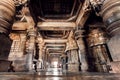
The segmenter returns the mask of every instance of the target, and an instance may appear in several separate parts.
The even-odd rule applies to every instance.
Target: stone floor
[[[120,74],[116,74],[108,73],[110,74],[106,73],[89,73],[85,72],[87,73],[78,72],[80,73],[76,72],[69,72],[63,71],[60,69],[54,69],[56,68],[52,69],[53,68],[46,70],[41,70],[37,72],[8,72],[10,73],[6,72],[0,72],[0,80],[120,80]]]
[[[41,72],[42,73],[36,73],[28,72],[30,73],[26,72],[19,72],[11,73],[1,72],[0,75],[0,80],[120,80],[120,74],[114,74],[100,73],[72,73],[68,72],[61,75],[52,75],[54,74],[49,75],[45,75],[45,74]]]

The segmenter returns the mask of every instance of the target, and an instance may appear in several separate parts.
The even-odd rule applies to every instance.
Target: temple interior
[[[119,74],[120,72],[120,31],[119,33],[120,27],[120,0],[0,0],[0,78],[3,80],[120,80]],[[8,75],[9,79],[6,79]],[[34,79],[33,77],[34,74]]]

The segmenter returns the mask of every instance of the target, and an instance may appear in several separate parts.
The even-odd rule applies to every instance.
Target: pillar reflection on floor
[[[63,73],[61,68],[48,68],[48,69],[37,72],[38,75],[48,75],[59,76],[64,74],[64,71]]]

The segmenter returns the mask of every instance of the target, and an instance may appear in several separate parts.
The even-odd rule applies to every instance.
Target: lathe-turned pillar
[[[109,65],[110,61],[110,55],[109,57],[108,52],[106,44],[107,38],[104,32],[100,29],[94,29],[92,30],[91,31],[89,35],[88,34],[89,39],[88,37],[88,42],[91,52],[92,55],[94,60],[93,65],[94,63],[93,67],[95,65],[96,70],[94,71],[103,72],[109,72],[110,68],[110,63]]]
[[[66,65],[67,61],[67,55],[64,53],[63,53],[60,58],[61,58],[62,65],[62,69],[64,73],[67,69],[67,63]]]
[[[44,41],[42,37],[40,36],[38,36],[37,39],[39,50],[39,56],[37,64],[37,69],[39,70],[40,69],[44,69],[44,60],[43,62],[44,56],[44,51],[45,53],[44,46]]]
[[[35,43],[36,31],[33,29],[29,29],[28,32],[28,37],[27,35],[28,39],[27,41],[28,49],[27,47],[28,51],[27,49],[26,62],[26,69],[29,71],[33,70],[33,58],[35,51]]]
[[[111,37],[108,43],[107,42],[110,51],[111,57],[112,55],[113,62],[111,63],[113,68],[113,72],[118,73],[120,73],[120,67],[119,69],[120,65],[120,48],[119,50],[120,46],[120,0],[104,0],[101,10],[101,15],[106,26],[108,32]]]
[[[80,65],[78,51],[78,47],[75,41],[72,30],[71,33],[70,33],[66,47],[67,61],[67,67],[68,71],[73,72],[79,72],[79,67]]]
[[[84,30],[76,30],[75,33],[75,38],[77,42],[77,44],[79,48],[79,54],[81,65],[81,70],[82,72],[86,72],[88,69],[88,65],[86,55],[87,55],[86,51],[85,42],[83,38],[85,37],[83,33],[84,33]]]

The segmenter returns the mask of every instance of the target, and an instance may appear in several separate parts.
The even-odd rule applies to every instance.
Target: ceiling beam
[[[56,22],[52,21],[54,22],[38,22],[37,27],[41,30],[71,30],[75,28],[76,26],[75,22]]]
[[[62,55],[62,53],[50,53],[48,54],[53,54]]]
[[[90,4],[89,0],[85,0],[85,2],[84,2],[82,7],[80,11],[76,20],[76,25],[82,27],[83,27],[85,23],[89,16],[91,9],[89,8]]]
[[[44,39],[44,42],[47,43],[55,43],[53,44],[62,43],[66,43],[67,41],[67,39]]]
[[[59,47],[61,48],[57,47],[47,47],[48,51],[49,50],[55,51],[53,50],[58,51],[64,51],[65,49],[65,47]]]
[[[52,43],[54,44],[45,44],[45,46],[53,46],[57,47],[61,46],[65,46],[65,44],[56,44]]]

